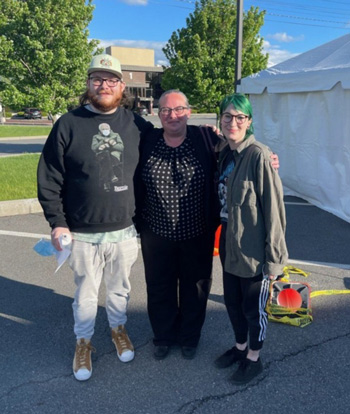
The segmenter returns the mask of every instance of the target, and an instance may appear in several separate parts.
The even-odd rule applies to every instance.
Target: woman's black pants
[[[267,313],[265,309],[269,294],[269,280],[265,278],[260,274],[254,277],[243,278],[223,270],[223,280],[224,298],[225,304],[235,335],[236,342],[243,344],[249,340],[249,348],[253,350],[260,350],[266,337],[268,321]],[[227,225],[223,224],[220,237],[220,257],[223,268],[225,261],[225,248],[226,226]]]
[[[152,232],[146,225],[141,232],[141,244],[144,263],[147,288],[147,301],[148,313],[154,335],[154,345],[169,345],[178,344],[182,346],[196,347],[199,341],[202,327],[205,319],[206,307],[212,280],[212,268],[214,237],[214,231],[204,233],[198,237],[184,241],[171,241]]]

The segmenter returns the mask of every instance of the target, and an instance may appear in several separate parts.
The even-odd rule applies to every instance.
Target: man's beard
[[[92,91],[88,91],[88,98],[92,105],[98,110],[102,112],[108,112],[112,110],[117,108],[120,104],[122,97],[122,93],[117,96],[115,96],[113,100],[108,103],[101,102],[96,94],[91,92]]]

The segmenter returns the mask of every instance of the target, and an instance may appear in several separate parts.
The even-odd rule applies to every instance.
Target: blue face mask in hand
[[[39,255],[44,256],[49,256],[54,255],[57,251],[51,243],[51,241],[45,239],[41,239],[41,240],[37,242],[33,248]]]

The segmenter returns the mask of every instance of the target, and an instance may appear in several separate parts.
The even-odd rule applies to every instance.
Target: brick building
[[[123,78],[126,84],[127,90],[134,98],[133,104],[134,108],[144,106],[147,108],[149,113],[153,113],[153,106],[157,106],[159,97],[163,91],[161,88],[161,78],[163,71],[163,67],[154,65],[154,50],[152,49],[131,48],[115,46],[110,46],[106,48],[106,53],[117,58],[120,61],[123,74]]]

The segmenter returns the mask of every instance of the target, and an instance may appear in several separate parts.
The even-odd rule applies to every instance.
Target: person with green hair
[[[252,107],[247,97],[242,94],[234,94],[224,98],[220,106],[220,122],[222,133],[229,144],[219,154],[219,181],[218,190],[221,207],[220,215],[222,226],[219,249],[221,262],[223,267],[223,284],[225,305],[234,331],[236,344],[217,359],[214,364],[219,368],[226,368],[238,362],[238,367],[231,378],[232,382],[237,385],[246,384],[263,371],[260,353],[265,339],[268,319],[265,309],[269,294],[270,283],[281,275],[288,258],[285,236],[286,220],[282,184],[278,173],[271,165],[270,158],[271,152],[269,148],[255,139],[254,135]]]

